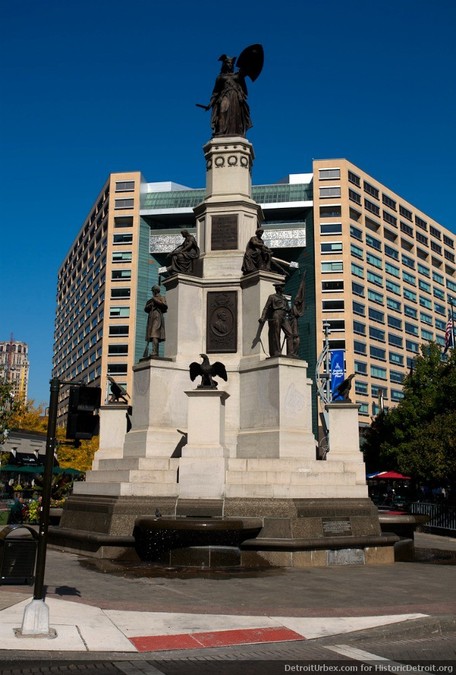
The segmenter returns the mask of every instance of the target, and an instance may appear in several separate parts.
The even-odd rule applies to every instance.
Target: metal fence
[[[456,506],[443,503],[414,502],[409,505],[409,510],[411,514],[420,515],[426,515],[430,517],[423,529],[428,532],[436,534],[443,534],[456,537]]]

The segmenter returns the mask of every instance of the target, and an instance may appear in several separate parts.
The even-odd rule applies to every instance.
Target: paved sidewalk
[[[26,586],[0,585],[0,650],[33,651],[154,653],[177,649],[196,649],[233,645],[308,640],[405,622],[422,621],[427,617],[454,616],[456,612],[456,588],[454,582],[455,565],[432,562],[397,563],[393,565],[302,569],[270,569],[262,571],[225,572],[204,570],[156,570],[145,564],[134,567],[105,561],[100,562],[52,549],[47,552],[46,575],[46,604],[49,608],[49,625],[58,632],[55,638],[16,637],[15,629],[21,626],[25,606],[32,600],[33,588]],[[417,535],[419,551],[440,550],[444,554],[456,550],[456,542],[448,538]]]

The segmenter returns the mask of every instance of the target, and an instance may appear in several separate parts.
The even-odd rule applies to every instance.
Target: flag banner
[[[330,363],[331,375],[331,397],[333,401],[337,400],[341,400],[343,397],[339,394],[336,393],[337,388],[344,380],[345,375],[344,372],[344,360],[345,350],[335,350],[331,352],[331,359]]]
[[[445,336],[445,347],[444,352],[446,353],[450,347],[454,349],[454,323],[452,315],[450,313],[446,327]]]

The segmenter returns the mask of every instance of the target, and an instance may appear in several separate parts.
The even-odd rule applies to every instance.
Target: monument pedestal
[[[179,467],[179,497],[185,499],[219,499],[224,496],[226,467],[228,451],[225,445],[225,402],[229,395],[223,391],[204,389],[198,389],[185,392],[188,398],[188,434],[187,445],[183,447]]]

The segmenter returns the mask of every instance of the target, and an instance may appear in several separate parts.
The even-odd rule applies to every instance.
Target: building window
[[[421,336],[423,340],[429,341],[433,341],[434,336],[432,332],[423,328],[421,330]]]
[[[107,369],[108,374],[111,375],[126,375],[127,373],[127,365],[126,363],[124,364],[108,364]]]
[[[377,239],[368,234],[366,234],[366,244],[375,249],[376,250],[381,252],[382,249],[381,242]]]
[[[353,263],[351,265],[351,270],[353,275],[362,278],[364,278],[364,271],[362,267]]]
[[[116,185],[115,190],[117,192],[134,191],[135,187],[135,182],[133,181],[116,181]]]
[[[333,291],[340,292],[344,290],[344,282],[341,280],[333,280],[329,281],[323,281],[322,284],[322,291],[325,292]]]
[[[368,270],[367,273],[367,280],[376,285],[382,287],[383,285],[383,280],[382,276],[379,275]]]
[[[430,300],[424,296],[420,295],[419,298],[419,302],[422,307],[425,307],[429,309],[432,309],[432,304],[431,300]]]
[[[320,198],[339,198],[341,195],[341,188],[338,186],[334,186],[328,187],[330,186],[326,187],[320,187],[319,194],[320,194]]]
[[[351,189],[349,189],[349,199],[359,205],[361,205],[361,195],[360,195],[355,191]]]
[[[366,329],[365,324],[362,323],[354,320],[353,325],[353,329],[356,334],[362,335],[366,335]]]
[[[385,268],[386,272],[392,275],[397,278],[400,278],[400,272],[399,268],[392,264],[388,262],[385,262]]]
[[[396,260],[399,260],[399,255],[398,251],[387,245],[385,245],[385,253],[387,256],[392,258]]]
[[[325,323],[328,323],[331,331],[341,331],[345,330],[345,321],[343,320],[325,320]]]
[[[366,259],[368,263],[380,269],[384,268],[383,267],[383,261],[378,257],[368,252],[366,254]]]
[[[339,272],[343,271],[343,262],[341,261],[335,261],[331,262],[322,262],[321,265],[321,272],[324,273],[335,272]]]
[[[350,171],[348,171],[348,180],[355,185],[359,187],[360,187],[361,183],[360,177]]]
[[[115,199],[115,209],[133,209],[134,207],[134,199]]]
[[[422,244],[423,244],[426,246],[428,246],[428,237],[427,237],[423,235],[419,232],[416,232],[415,237],[416,235],[416,240]]]
[[[360,354],[365,355],[367,352],[367,348],[365,343],[355,340],[354,343],[354,351],[356,354]]]
[[[354,295],[356,295],[360,297],[364,297],[365,295],[364,286],[355,282],[352,282],[352,291]]]
[[[444,244],[450,247],[450,248],[454,248],[454,240],[450,238],[446,235],[444,234],[443,236],[443,240]]]
[[[389,333],[388,336],[388,344],[396,347],[403,348],[403,338],[394,334]]]
[[[407,299],[412,302],[416,303],[417,299],[417,296],[415,292],[410,290],[406,288],[404,288],[403,291],[403,295],[405,299]]]
[[[371,365],[371,376],[374,377],[378,379],[386,380],[387,378],[387,373],[386,368],[384,368],[376,366]]]
[[[398,330],[402,330],[402,320],[394,316],[390,315],[389,314],[387,318],[388,326],[394,328]]]
[[[404,396],[403,391],[399,390],[391,389],[391,400],[396,402],[402,400]]]
[[[112,288],[111,291],[111,299],[126,299],[130,298],[131,294],[131,289],[129,288]]]
[[[338,168],[329,168],[327,169],[319,169],[319,179],[322,180],[335,179],[339,179],[340,177],[340,169]]]
[[[128,353],[128,344],[112,344],[108,346],[108,355],[127,355]]]
[[[403,271],[402,275],[403,281],[404,281],[414,286],[416,286],[416,277],[413,275],[412,275],[405,271]]]
[[[401,205],[399,207],[399,211],[400,215],[406,218],[411,221],[412,221],[412,212],[407,209]]]
[[[368,299],[378,304],[383,305],[384,303],[384,299],[383,294],[377,292],[370,289],[368,289]]]
[[[402,264],[412,269],[415,269],[415,261],[411,258],[403,254],[402,255]]]
[[[127,233],[113,234],[113,243],[114,245],[121,244],[131,244],[132,242],[133,237],[132,233]]]
[[[397,218],[396,218],[386,211],[383,211],[383,220],[387,223],[388,223],[394,227],[397,227]]]
[[[127,325],[113,325],[109,326],[109,336],[112,337],[124,337],[129,335],[129,326]]]
[[[432,250],[440,255],[442,254],[442,250],[441,246],[432,241],[431,241],[430,245],[431,249]]]
[[[127,307],[123,306],[115,306],[117,307],[112,307],[110,308],[109,317],[112,318],[120,317],[123,318],[129,318],[130,314],[130,309],[127,305]]]
[[[122,281],[129,279],[131,279],[131,270],[112,270],[111,277],[112,280],[115,281],[119,280]]]
[[[389,376],[390,382],[393,382],[398,384],[402,384],[404,377],[404,373],[403,373],[399,371],[390,370]]]
[[[322,302],[322,310],[325,311],[333,311],[335,312],[344,311],[344,300],[326,300]]]
[[[112,254],[112,262],[114,263],[131,262],[132,260],[132,252],[129,251],[117,252],[114,251]]]
[[[374,340],[380,341],[381,342],[385,342],[385,331],[379,329],[373,326],[369,326],[369,337]]]
[[[367,383],[358,381],[355,381],[355,393],[359,395],[367,395],[368,393],[368,388]]]
[[[393,352],[389,352],[389,361],[390,363],[403,366],[404,362],[404,358],[403,355]]]
[[[400,312],[401,310],[401,303],[394,299],[389,297],[388,296],[386,302],[388,309],[389,309]]]
[[[352,237],[360,241],[364,240],[363,239],[363,237],[362,230],[353,226],[354,225],[350,225],[350,233]]]
[[[367,375],[367,363],[358,361],[354,362],[355,373],[363,375]]]
[[[413,228],[401,221],[400,226],[401,231],[411,237],[413,237],[414,233]]]
[[[352,243],[350,248],[351,252],[351,255],[358,258],[362,260],[364,256],[364,252],[363,249],[356,245]]]
[[[320,224],[320,231],[321,235],[328,235],[341,234],[342,232],[342,224],[340,223],[325,223],[327,224],[322,223],[324,224]]]
[[[433,317],[423,312],[420,312],[420,320],[421,322],[432,326],[433,324]]]
[[[320,207],[320,217],[323,218],[337,218],[341,217],[341,207],[337,205],[335,206],[324,206]]]
[[[369,315],[369,319],[376,322],[384,324],[385,323],[384,316],[384,312],[381,312],[373,308],[369,308],[368,315]]]
[[[353,313],[364,317],[365,315],[365,305],[357,302],[353,301]]]
[[[133,226],[133,217],[129,216],[125,216],[123,217],[115,217],[114,220],[114,227],[116,228],[131,227]]]
[[[384,361],[386,360],[386,351],[383,349],[371,345],[370,348],[370,354],[371,358],[373,358]]]
[[[364,203],[365,209],[371,213],[378,216],[380,215],[380,209],[377,205],[366,199],[365,198]]]
[[[368,194],[372,196],[377,199],[379,199],[379,190],[369,183],[365,181],[364,182],[364,191]]]
[[[418,327],[413,324],[409,323],[410,322],[405,322],[405,331],[408,335],[409,334],[417,336],[419,335],[418,328]]]
[[[415,224],[422,229],[426,231],[427,231],[427,222],[423,220],[423,219],[416,215],[415,216]]]
[[[430,234],[436,238],[440,240],[441,238],[441,232],[431,225],[430,224],[429,230]]]
[[[414,353],[418,353],[419,351],[419,347],[418,343],[415,342],[410,340],[406,340],[406,350]]]
[[[384,204],[396,212],[397,208],[396,201],[391,198],[385,194],[382,194],[382,200],[383,204]]]
[[[342,251],[342,243],[340,242],[325,242],[320,244],[321,252],[322,254],[335,253],[341,253]]]
[[[434,303],[434,311],[439,314],[441,315],[445,315],[446,313],[446,309],[444,306],[437,303]],[[436,326],[437,324],[437,319],[436,321]]]
[[[404,305],[404,314],[408,317],[416,319],[417,317],[417,311],[413,308],[407,305]]]

